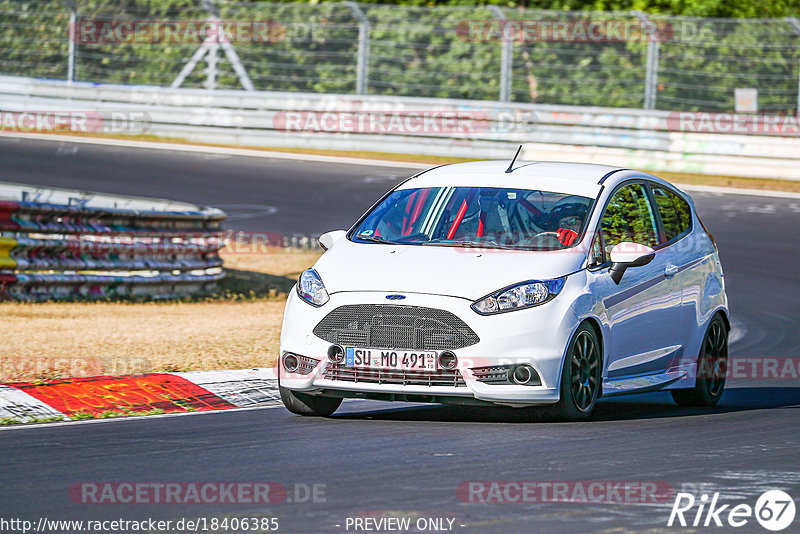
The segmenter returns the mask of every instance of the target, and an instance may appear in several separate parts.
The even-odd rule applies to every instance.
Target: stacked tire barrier
[[[221,223],[226,215],[220,210],[163,200],[131,198],[56,189],[43,189],[0,182],[0,298],[26,300],[128,298],[172,298],[213,293],[224,275],[219,250],[224,244]]]

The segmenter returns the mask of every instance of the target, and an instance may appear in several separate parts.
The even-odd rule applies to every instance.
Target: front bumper
[[[577,319],[566,300],[557,298],[540,306],[491,316],[481,316],[470,308],[471,302],[467,299],[435,295],[406,293],[402,305],[446,310],[458,317],[476,333],[481,340],[469,346],[452,350],[458,358],[457,372],[462,376],[448,385],[431,385],[402,380],[391,383],[372,381],[332,379],[327,353],[331,343],[313,334],[314,327],[329,313],[340,306],[365,304],[388,305],[385,292],[342,292],[332,294],[328,303],[318,308],[306,304],[291,290],[286,304],[280,343],[281,355],[289,352],[320,361],[307,375],[286,372],[279,360],[280,386],[308,393],[395,400],[418,400],[430,402],[452,402],[461,403],[474,401],[513,406],[551,404],[558,401],[561,369],[567,343],[578,324]],[[472,372],[475,367],[527,364],[533,367],[540,377],[541,385],[491,384],[480,381]]]

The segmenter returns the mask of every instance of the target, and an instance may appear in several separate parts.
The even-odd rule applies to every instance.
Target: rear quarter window
[[[653,184],[652,191],[660,216],[664,233],[664,241],[668,242],[675,239],[689,231],[691,227],[691,210],[688,202],[672,191],[662,186]]]

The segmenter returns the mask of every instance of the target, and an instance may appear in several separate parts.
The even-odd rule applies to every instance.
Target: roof
[[[550,162],[516,162],[511,173],[506,173],[510,160],[495,160],[460,163],[441,166],[423,172],[401,185],[400,189],[427,187],[464,186],[505,187],[519,189],[533,189],[579,195],[595,198],[601,187],[598,182],[608,173],[622,169],[619,167],[595,164]]]

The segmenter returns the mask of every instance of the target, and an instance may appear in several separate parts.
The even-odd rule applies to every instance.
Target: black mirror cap
[[[634,261],[627,264],[628,267],[637,267],[644,266],[650,263],[654,258],[656,254],[650,254],[644,255],[638,258]]]
[[[631,264],[623,263],[613,263],[610,268],[609,274],[612,279],[618,286],[627,268]]]

